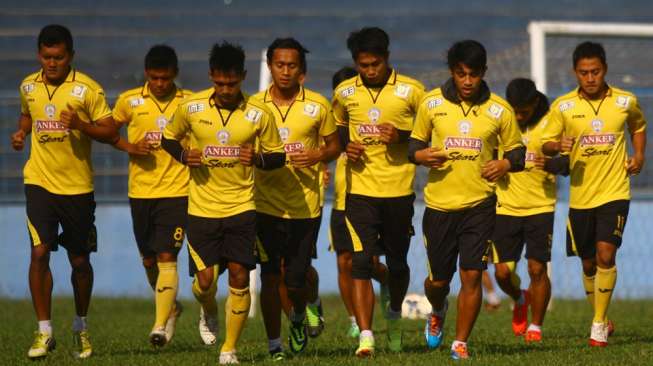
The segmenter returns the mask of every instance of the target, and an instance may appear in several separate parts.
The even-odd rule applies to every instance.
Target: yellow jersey
[[[334,174],[334,198],[333,209],[343,211],[345,210],[345,203],[347,187],[346,175],[346,168],[348,161],[347,155],[343,152],[338,158],[336,162],[336,166]]]

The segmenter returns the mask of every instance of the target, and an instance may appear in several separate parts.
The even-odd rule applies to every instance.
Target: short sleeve
[[[186,136],[188,131],[190,128],[190,124],[187,118],[186,109],[188,104],[184,103],[180,103],[177,108],[170,122],[166,126],[163,132],[163,136],[167,139],[182,140]]]

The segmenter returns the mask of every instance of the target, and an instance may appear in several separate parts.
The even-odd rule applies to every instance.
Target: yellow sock
[[[247,319],[251,302],[249,287],[242,289],[236,289],[229,286],[229,295],[227,299],[225,307],[226,318],[226,334],[225,339],[220,352],[227,352],[234,351],[238,340]]]
[[[607,312],[615,285],[617,278],[617,271],[616,265],[607,269],[597,268],[595,284],[595,309],[593,322],[602,323],[607,322]]]
[[[193,282],[192,291],[194,295],[197,300],[201,305],[206,315],[213,318],[217,317],[217,312],[218,310],[216,298],[217,288],[218,271],[218,267],[216,264],[213,268],[213,280],[210,287],[207,291],[204,291],[200,288],[198,280],[196,275]]]
[[[157,265],[152,265],[154,266],[148,266],[150,267],[144,266],[144,267],[148,281],[152,289],[152,290],[156,290],[156,286],[158,278],[159,273],[159,269]]]
[[[594,310],[595,300],[594,290],[595,284],[595,276],[588,276],[583,273],[583,284],[585,291],[586,296],[588,301]]]
[[[521,280],[519,276],[516,272],[516,262],[512,261],[508,262],[505,262],[505,265],[509,268],[511,275],[511,282],[514,287],[514,288],[521,289]]]
[[[165,326],[168,318],[174,306],[178,287],[177,262],[164,262],[162,263],[157,263],[159,271],[158,279],[156,283],[155,300],[156,312],[155,327]]]

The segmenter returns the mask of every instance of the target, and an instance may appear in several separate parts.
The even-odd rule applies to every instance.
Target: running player
[[[425,334],[428,348],[438,348],[443,339],[443,327],[448,305],[449,284],[456,270],[456,261],[459,256],[461,289],[458,295],[456,333],[451,349],[452,359],[468,359],[467,342],[482,303],[481,277],[487,263],[487,253],[495,219],[496,198],[494,192],[495,182],[509,171],[521,171],[524,167],[524,149],[512,109],[505,101],[491,92],[483,80],[486,70],[486,51],[478,41],[468,40],[457,42],[448,50],[447,61],[452,76],[444,85],[429,92],[420,104],[410,142],[410,160],[430,168],[428,184],[424,188],[425,211],[422,225],[427,250],[429,275],[425,282],[425,293],[434,309],[427,319]],[[500,161],[493,158],[494,150],[500,147],[505,153]]]
[[[412,222],[414,197],[413,186],[415,166],[407,160],[408,141],[417,107],[424,93],[424,87],[420,82],[397,73],[389,64],[389,37],[381,28],[371,27],[352,32],[346,41],[358,72],[357,76],[344,81],[335,90],[333,108],[342,144],[345,148],[349,160],[346,167],[347,187],[345,222],[352,239],[354,251],[352,259],[353,299],[354,313],[361,332],[356,356],[369,358],[374,352],[375,343],[372,330],[374,295],[371,280],[374,269],[374,256],[385,253],[388,269],[389,305],[382,310],[387,321],[388,346],[393,352],[402,350],[401,307],[409,283],[410,271],[407,261],[407,254],[412,234]]]
[[[607,71],[606,55],[601,43],[585,42],[577,46],[573,54],[573,68],[579,87],[555,100],[552,106],[548,124],[542,139],[544,143],[542,150],[546,154],[568,153],[570,161],[570,206],[567,227],[567,255],[580,257],[583,271],[583,282],[588,299],[595,311],[589,341],[590,346],[606,346],[608,341],[609,325],[607,313],[617,276],[616,259],[617,250],[621,245],[630,203],[630,176],[639,174],[644,165],[646,140],[646,121],[634,94],[607,84],[605,78]],[[625,132],[627,126],[632,141],[633,155],[629,158],[626,151]]]
[[[74,54],[72,34],[65,26],[49,25],[41,29],[37,41],[38,59],[42,69],[24,78],[20,86],[21,112],[18,129],[11,137],[13,149],[20,150],[24,149],[26,136],[32,133],[30,156],[24,168],[27,222],[31,245],[31,256],[29,272],[29,284],[39,329],[28,352],[28,358],[45,357],[55,346],[51,321],[51,299],[53,283],[49,262],[51,251],[57,251],[59,244],[66,249],[72,269],[71,280],[74,294],[76,315],[73,322],[73,338],[77,358],[88,358],[92,353],[86,321],[93,286],[93,271],[90,261],[90,253],[96,251],[95,207],[91,157],[91,140],[113,143],[119,138],[102,88],[91,78],[71,67]],[[60,224],[63,232],[57,233]]]
[[[191,271],[194,275],[193,292],[202,306],[205,316],[217,313],[215,298],[219,272],[229,269],[229,293],[225,308],[226,335],[219,357],[220,364],[238,363],[236,345],[247,318],[251,300],[249,285],[249,271],[255,267],[256,218],[254,196],[254,166],[264,169],[274,169],[283,166],[285,156],[272,113],[263,103],[241,92],[241,86],[246,74],[244,67],[245,58],[244,51],[238,46],[225,42],[213,46],[209,60],[210,68],[209,75],[213,83],[213,87],[190,96],[180,103],[171,122],[164,129],[162,147],[177,160],[190,167],[190,174],[187,234]],[[185,149],[180,142],[188,134],[190,138],[190,145]]]
[[[163,346],[171,340],[174,333],[176,321],[182,310],[181,305],[176,300],[178,284],[177,255],[183,243],[187,218],[189,169],[175,160],[161,148],[161,135],[181,100],[191,92],[177,87],[174,81],[178,73],[178,60],[174,49],[166,45],[156,45],[150,49],[145,57],[146,84],[120,94],[113,111],[113,117],[119,127],[128,125],[128,140],[121,138],[115,147],[129,154],[129,194],[134,234],[148,281],[154,292],[156,313],[154,325],[149,335],[150,341],[154,346]],[[209,343],[215,343],[215,336],[209,332],[204,338],[209,337]]]
[[[506,98],[513,108],[520,129],[522,142],[527,148],[524,171],[506,174],[497,184],[497,213],[493,241],[493,259],[495,263],[495,274],[497,282],[503,291],[515,301],[513,310],[512,329],[515,335],[525,336],[525,342],[541,342],[542,336],[541,329],[551,294],[551,285],[547,272],[547,264],[550,260],[556,193],[556,174],[568,174],[568,158],[545,159],[541,151],[541,135],[547,123],[546,117],[549,107],[547,97],[536,89],[535,84],[530,79],[516,78],[509,83],[506,90]],[[527,290],[520,289],[521,280],[515,269],[520,257],[525,245],[530,283]],[[532,317],[530,325],[528,323],[528,308],[530,304]]]
[[[283,279],[291,306],[290,313],[289,348],[294,354],[304,350],[308,342],[307,329],[304,325],[307,293],[306,282],[307,273],[316,244],[321,218],[320,196],[321,192],[320,177],[323,173],[321,164],[335,158],[340,150],[335,123],[332,116],[330,103],[322,96],[302,86],[301,81],[306,72],[306,49],[294,38],[281,38],[273,41],[267,49],[267,61],[273,81],[269,88],[253,96],[273,111],[286,154],[286,164],[283,168],[270,171],[257,169],[255,173],[257,222],[261,268],[261,307],[267,334],[270,354],[275,361],[285,358],[280,341],[281,307],[279,287],[283,265]],[[321,139],[325,143],[320,146]]]

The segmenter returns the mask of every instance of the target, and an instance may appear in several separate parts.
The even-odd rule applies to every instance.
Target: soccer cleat
[[[154,329],[153,329],[149,335],[149,339],[151,344],[155,347],[162,347],[166,345],[167,341],[165,327],[158,327]]]
[[[388,346],[391,351],[396,352],[402,352],[402,331],[400,319],[387,319],[387,332]]]
[[[451,358],[454,360],[464,360],[469,359],[469,355],[466,344],[458,344],[455,348],[451,350]]]
[[[324,323],[323,312],[321,303],[318,305],[306,305],[306,324],[308,335],[312,338],[318,337],[324,329]]]
[[[524,301],[521,305],[515,303],[513,310],[512,324],[512,328],[513,332],[516,336],[521,336],[525,334],[527,329],[528,323],[528,309],[530,302],[530,297],[528,291],[524,290],[521,290]]]
[[[201,339],[205,345],[214,345],[217,339],[218,327],[217,317],[209,317],[204,314],[203,308],[200,308],[200,317],[198,327]]]
[[[353,323],[351,323],[349,329],[348,327],[347,333],[348,337],[353,338],[358,338],[360,335],[360,330],[357,324]]]
[[[446,313],[448,308],[448,300],[445,299],[444,305],[442,313],[442,317],[435,314],[431,313],[427,318],[425,329],[425,336],[427,347],[430,349],[434,349],[439,347],[443,341],[444,335],[443,331],[444,327],[444,322],[446,317]]]
[[[590,347],[604,347],[608,345],[608,325],[604,323],[593,323],[591,329],[591,333],[589,343]]]
[[[615,330],[615,328],[614,324],[612,320],[608,320],[608,336],[612,336]]]
[[[528,330],[525,334],[524,339],[526,343],[541,343],[542,341],[542,335],[541,331],[532,330]]]
[[[221,352],[219,356],[219,364],[223,365],[224,364],[240,364],[236,355],[236,351],[231,351],[229,352]]]
[[[303,324],[303,321],[299,322],[291,322],[289,330],[288,341],[289,345],[289,349],[295,354],[299,353],[305,349],[308,342],[307,331]]]
[[[181,315],[183,311],[183,305],[177,301],[175,303],[175,309],[171,313],[168,318],[165,327],[165,333],[166,343],[169,343],[173,338],[176,327],[176,323],[178,319]]]
[[[374,352],[375,343],[373,337],[368,336],[366,337],[360,337],[359,346],[356,351],[355,355],[360,358],[368,358],[373,356]]]
[[[284,351],[283,351],[281,347],[279,347],[269,352],[271,357],[271,360],[274,362],[278,362],[283,361],[286,359],[286,355]]]
[[[36,331],[35,336],[33,343],[28,351],[28,357],[34,359],[44,357],[48,354],[47,353],[54,350],[56,346],[56,342],[52,335],[47,333]]]
[[[77,358],[82,359],[86,359],[92,355],[92,347],[90,341],[88,332],[85,330],[83,330],[78,332],[76,331],[73,332],[73,342],[75,350],[72,354]]]

